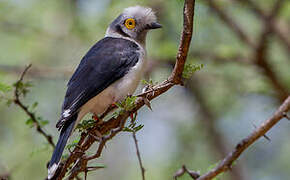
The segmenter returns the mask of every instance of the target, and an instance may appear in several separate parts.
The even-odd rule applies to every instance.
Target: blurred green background
[[[252,0],[261,10],[260,15],[251,4],[237,0],[217,0],[210,4],[208,0],[197,0],[195,11],[194,32],[188,62],[196,64],[204,64],[204,68],[185,81],[185,87],[175,87],[152,102],[153,112],[145,107],[139,111],[138,121],[146,126],[137,134],[146,172],[147,180],[162,180],[171,179],[174,172],[184,164],[190,169],[204,173],[211,168],[231,150],[237,142],[246,136],[271,115],[290,91],[290,72],[289,47],[290,1],[284,1],[275,16],[274,23],[286,36],[282,37],[275,31],[262,36],[265,31],[273,29],[261,14],[269,14],[279,0]],[[0,83],[9,85],[16,81],[24,68],[29,62],[33,65],[26,78],[32,82],[33,86],[24,101],[28,104],[39,102],[36,113],[49,121],[45,131],[53,135],[56,142],[58,135],[55,125],[59,115],[67,81],[82,57],[92,45],[103,37],[107,26],[127,7],[137,5],[149,6],[154,9],[163,28],[149,33],[147,45],[149,64],[146,76],[156,82],[161,82],[170,74],[178,47],[182,25],[183,0],[177,0],[106,0],[51,0],[47,1],[35,0],[0,0]],[[0,174],[8,173],[11,179],[39,180],[46,176],[46,165],[53,151],[42,136],[25,124],[27,117],[16,105],[7,106],[3,100],[0,105]],[[290,123],[284,119],[266,135],[272,140],[260,139],[241,156],[231,172],[222,175],[219,179],[244,180],[287,180],[290,176],[290,130]],[[133,141],[129,133],[122,133],[108,143],[97,163],[104,164],[106,168],[89,173],[88,179],[119,180],[141,179]],[[263,59],[259,59],[260,51],[238,36],[228,22],[216,10],[217,8],[228,15],[231,20],[240,27],[255,45],[266,44]],[[11,97],[12,92],[2,94],[2,99]],[[188,175],[183,175],[182,180],[191,179]]]

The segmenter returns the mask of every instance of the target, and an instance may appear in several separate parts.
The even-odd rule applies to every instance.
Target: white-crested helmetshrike
[[[79,65],[69,81],[67,85],[67,89],[62,108],[61,116],[56,126],[61,130],[59,138],[48,167],[48,179],[53,177],[57,168],[66,144],[74,128],[85,115],[90,112],[96,115],[102,113],[112,104],[123,99],[129,94],[133,94],[137,87],[142,76],[146,62],[146,55],[145,44],[147,32],[152,29],[162,28],[157,21],[154,12],[149,8],[137,6],[127,8],[111,23],[107,29],[105,37],[93,46],[82,59]]]

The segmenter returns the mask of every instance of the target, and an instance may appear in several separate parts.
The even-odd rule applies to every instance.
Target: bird
[[[163,26],[157,22],[157,18],[154,11],[150,7],[134,6],[125,9],[107,28],[104,38],[95,43],[81,60],[78,66],[67,84],[67,89],[62,106],[62,110],[59,121],[57,122],[56,126],[60,131],[59,139],[55,148],[48,166],[48,179],[52,179],[59,165],[60,160],[65,147],[68,140],[73,131],[76,126],[86,114],[91,113],[96,115],[104,112],[108,107],[116,102],[123,100],[128,94],[132,95],[135,91],[142,77],[146,64],[146,36],[149,31],[153,29],[157,29]]]

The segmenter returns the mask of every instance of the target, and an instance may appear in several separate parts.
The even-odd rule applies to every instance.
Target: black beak
[[[147,29],[155,29],[162,28],[162,25],[156,22],[150,24],[148,24],[146,28]]]

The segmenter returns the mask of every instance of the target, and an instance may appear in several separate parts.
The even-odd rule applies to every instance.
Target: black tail
[[[73,116],[72,116],[64,125],[61,131],[57,144],[55,148],[51,159],[48,168],[48,177],[49,179],[54,176],[54,174],[58,166],[58,164],[60,160],[65,147],[68,140],[74,127],[77,118],[77,114]]]

